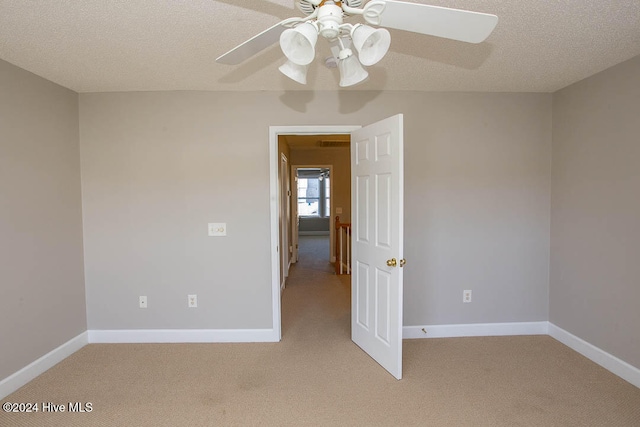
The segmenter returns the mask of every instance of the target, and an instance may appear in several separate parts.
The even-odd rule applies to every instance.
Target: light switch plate
[[[226,223],[208,223],[208,236],[226,236],[227,234],[227,228]]]

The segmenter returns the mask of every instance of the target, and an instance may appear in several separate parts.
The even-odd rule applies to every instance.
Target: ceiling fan
[[[282,50],[288,61],[278,68],[283,74],[301,84],[306,84],[307,67],[315,57],[315,46],[319,35],[329,42],[333,58],[328,58],[340,69],[340,87],[352,86],[365,80],[369,75],[363,67],[373,65],[380,61],[388,51],[391,39],[389,31],[384,28],[374,28],[370,26],[385,27],[472,43],[480,43],[490,35],[497,23],[498,17],[490,14],[391,0],[298,0],[295,5],[307,16],[303,18],[295,17],[285,19],[248,40],[216,59],[218,63],[236,65],[279,41]],[[352,24],[344,22],[344,17],[359,16],[369,25],[360,23]]]

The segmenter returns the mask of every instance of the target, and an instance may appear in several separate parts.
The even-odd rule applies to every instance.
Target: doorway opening
[[[346,215],[350,214],[351,195],[350,154],[350,136],[352,131],[360,128],[360,126],[284,126],[282,127],[270,127],[270,173],[272,258],[272,286],[273,330],[276,340],[281,340],[281,297],[289,267],[298,260],[300,229],[298,210],[303,209],[308,217],[318,214],[317,218],[313,218],[303,227],[304,235],[314,236],[313,231],[318,231],[319,223],[329,224],[329,258],[326,262],[335,262],[334,226],[335,216],[340,216],[342,221],[346,221]],[[298,186],[296,181],[298,169],[302,170],[304,174],[312,174],[311,169],[321,169],[312,185],[321,188],[320,184],[323,180],[329,184],[323,189],[325,200],[321,203],[319,194],[304,195],[300,201],[298,197]],[[281,161],[284,154],[291,166],[289,189],[283,181],[284,175],[281,171]],[[312,242],[310,238],[309,244],[317,243],[316,249],[323,246],[321,241]],[[286,212],[287,198],[291,209],[290,216]],[[285,234],[289,234],[289,241],[283,241]],[[328,168],[328,175],[319,178]],[[289,232],[283,233],[282,227],[287,227]],[[289,216],[289,224],[282,220]],[[283,258],[289,262],[282,262]]]

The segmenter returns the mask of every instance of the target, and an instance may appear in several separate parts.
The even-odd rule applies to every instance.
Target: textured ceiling
[[[329,55],[325,40],[318,40],[318,56],[309,71],[308,85],[302,86],[284,77],[277,69],[285,60],[277,44],[237,66],[217,64],[215,58],[263,30],[285,18],[302,15],[291,0],[156,0],[0,0],[0,58],[78,92],[173,90],[338,90],[338,70],[324,67],[323,58]],[[476,45],[394,30],[390,51],[382,61],[369,69],[369,81],[348,90],[488,91],[507,92],[551,92],[640,54],[640,0],[432,0],[413,0],[413,2],[478,11],[498,15],[499,21],[495,31],[484,43]]]

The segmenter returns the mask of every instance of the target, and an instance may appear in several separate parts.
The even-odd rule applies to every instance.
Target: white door
[[[280,237],[280,270],[281,290],[284,289],[289,270],[290,244],[289,238],[290,220],[290,204],[289,171],[288,158],[281,153],[279,182],[280,186]]]
[[[352,232],[352,340],[396,378],[402,379],[402,329],[403,307],[403,197],[403,115],[397,115],[352,132],[351,158],[352,176],[352,203],[354,228]]]

